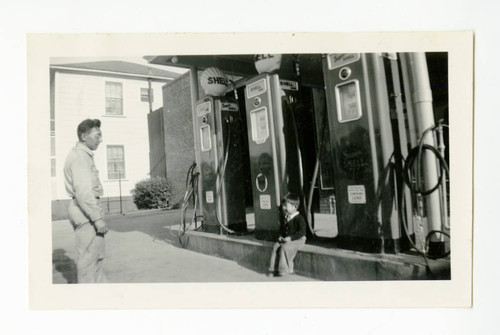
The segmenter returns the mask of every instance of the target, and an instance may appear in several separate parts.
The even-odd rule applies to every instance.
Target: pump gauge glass
[[[269,136],[269,128],[268,123],[267,108],[263,107],[250,112],[251,119],[251,123],[252,139],[255,143],[259,144],[264,143]]]
[[[361,118],[362,114],[360,95],[359,84],[358,80],[353,80],[345,83],[339,84],[335,87],[338,121],[342,123],[357,120]]]
[[[209,125],[205,125],[200,128],[201,146],[202,151],[207,151],[211,150],[211,134],[210,127]]]

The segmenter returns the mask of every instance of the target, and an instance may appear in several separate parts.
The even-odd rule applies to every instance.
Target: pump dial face
[[[345,80],[349,78],[351,74],[351,69],[348,67],[344,67],[339,71],[339,75],[340,79]]]
[[[257,189],[261,192],[265,192],[267,190],[268,186],[268,181],[267,177],[263,173],[259,173],[256,178],[256,181],[255,179]]]
[[[254,100],[254,106],[257,107],[261,104],[261,99],[258,97],[257,96]]]

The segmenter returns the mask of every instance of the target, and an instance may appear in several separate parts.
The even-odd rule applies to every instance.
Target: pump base
[[[352,250],[357,251],[369,253],[383,253],[396,254],[410,249],[410,244],[407,238],[391,239],[387,239],[383,240],[379,239],[370,239],[361,237],[347,236],[337,236],[335,239],[337,246],[342,249]],[[410,236],[413,241],[415,236]]]
[[[439,258],[446,254],[446,247],[445,242],[437,241],[439,242],[432,242],[432,240],[429,244],[428,255],[431,257],[435,258]]]
[[[248,231],[247,229],[247,225],[246,221],[244,222],[242,222],[230,224],[228,226],[229,229],[235,232],[244,233]]]
[[[221,230],[222,228],[218,225],[203,224],[202,227],[202,231],[210,233],[221,234]]]
[[[221,234],[226,234],[224,230],[218,225],[208,224],[203,224],[202,229],[202,231],[210,233]],[[228,229],[238,233],[244,233],[248,231],[246,221],[245,222],[241,222],[228,225]]]

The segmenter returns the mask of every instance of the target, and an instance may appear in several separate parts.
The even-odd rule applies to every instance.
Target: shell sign
[[[226,91],[229,85],[229,81],[224,73],[219,68],[211,67],[204,70],[201,75],[200,79],[200,83],[203,89],[207,95],[212,96],[219,96],[223,95]]]
[[[254,58],[255,65],[256,69],[259,74],[264,73],[270,73],[274,71],[276,71],[280,68],[282,56],[281,54],[257,54]]]

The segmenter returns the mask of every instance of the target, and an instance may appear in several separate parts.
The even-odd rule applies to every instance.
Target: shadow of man
[[[72,259],[66,255],[66,251],[63,249],[54,249],[52,257],[52,262],[55,269],[62,274],[62,276],[66,279],[67,283],[71,284],[73,283],[77,283],[77,268],[76,264],[73,259]]]

